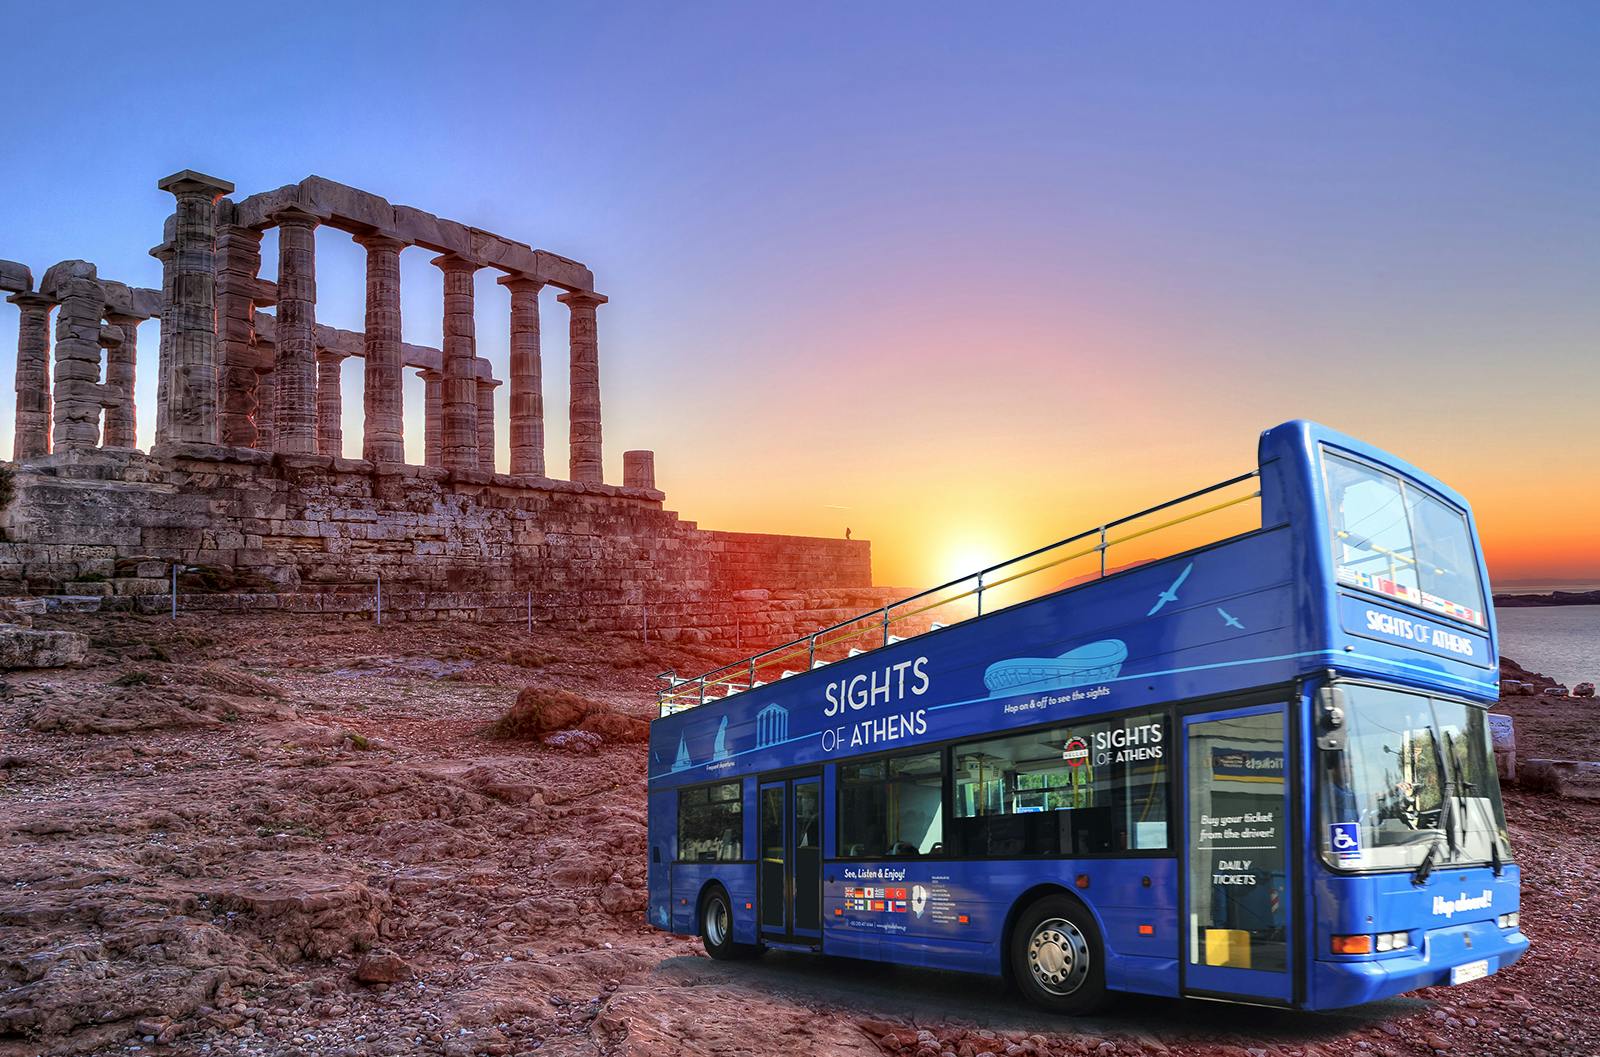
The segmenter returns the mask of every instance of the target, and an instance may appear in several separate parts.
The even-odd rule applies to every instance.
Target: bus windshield
[[[1324,453],[1334,559],[1339,583],[1371,591],[1478,626],[1484,626],[1483,597],[1471,532],[1464,513],[1394,474],[1331,452]]]
[[[1329,865],[1345,869],[1398,869],[1419,867],[1425,859],[1439,865],[1498,862],[1510,859],[1509,839],[1484,708],[1457,701],[1363,685],[1345,685],[1345,746],[1323,750],[1321,811],[1323,856]]]

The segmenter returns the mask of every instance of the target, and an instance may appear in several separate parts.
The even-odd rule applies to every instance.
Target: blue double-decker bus
[[[1485,976],[1514,962],[1529,946],[1519,927],[1519,871],[1512,858],[1485,714],[1497,696],[1498,650],[1484,567],[1469,504],[1438,480],[1384,452],[1315,424],[1296,420],[1263,433],[1255,470],[693,679],[666,672],[649,744],[649,923],[702,940],[713,958],[736,958],[774,947],[1009,977],[1031,1001],[1066,1014],[1092,1011],[1114,990],[1325,1010]]]

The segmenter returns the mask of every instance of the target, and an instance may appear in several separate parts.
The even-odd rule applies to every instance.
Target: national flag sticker
[[[1339,822],[1330,824],[1330,844],[1341,864],[1359,863],[1362,859],[1362,850],[1359,824],[1355,822]]]

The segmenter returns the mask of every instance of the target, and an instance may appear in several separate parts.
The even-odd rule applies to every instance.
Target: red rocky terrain
[[[1271,1055],[1584,1054],[1600,1052],[1600,897],[1600,806],[1514,792],[1507,798],[1517,855],[1525,871],[1524,924],[1536,947],[1520,964],[1484,981],[1333,1014],[1298,1014],[1132,997],[1090,1022],[1043,1016],[988,979],[772,953],[754,964],[713,963],[691,942],[643,926],[645,842],[643,721],[652,714],[654,672],[708,668],[721,657],[608,636],[525,634],[516,629],[434,625],[385,627],[281,618],[158,619],[99,615],[39,622],[89,632],[94,644],[82,667],[7,675],[0,698],[0,1057],[38,1053],[251,1054],[894,1054],[914,1057],[1069,1054]],[[524,687],[523,708],[497,728]]]

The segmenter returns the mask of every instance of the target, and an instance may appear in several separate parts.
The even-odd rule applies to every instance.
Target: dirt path
[[[1524,924],[1537,946],[1520,965],[1483,983],[1322,1016],[1134,998],[1090,1023],[1043,1017],[985,979],[775,953],[753,964],[726,966],[701,957],[697,944],[644,928],[643,747],[611,742],[591,754],[492,739],[484,732],[526,684],[565,689],[634,715],[650,715],[654,672],[706,668],[715,658],[608,637],[527,636],[512,629],[393,627],[251,618],[180,622],[97,616],[74,625],[96,637],[88,667],[7,678],[0,699],[0,1057],[33,1053],[384,1054],[917,1054],[1198,1054],[1259,1055],[1600,1053],[1600,963],[1589,941],[1600,933],[1600,808],[1513,794],[1509,803],[1518,857],[1526,873]]]

